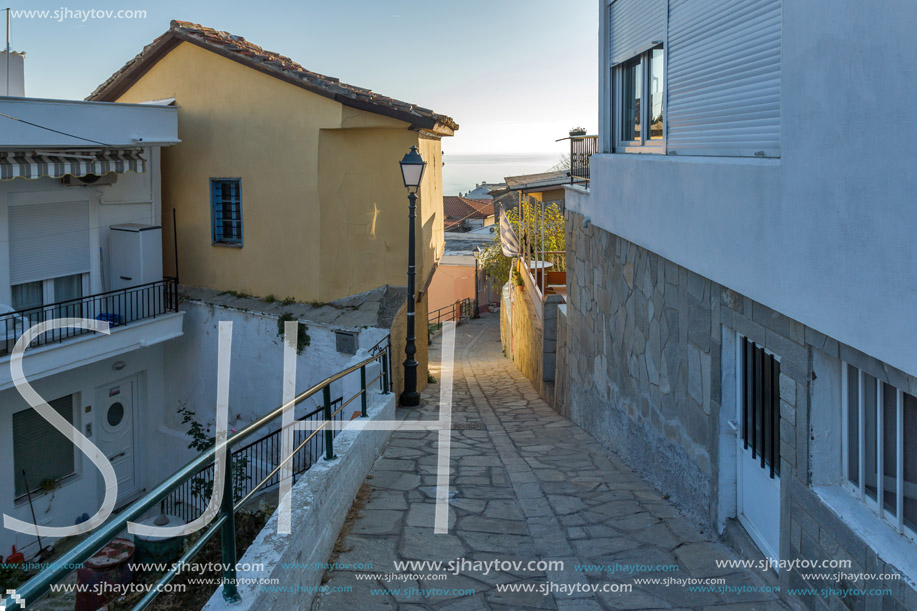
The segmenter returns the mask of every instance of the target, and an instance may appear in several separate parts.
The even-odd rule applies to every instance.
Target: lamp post
[[[409,211],[407,322],[404,370],[404,389],[400,397],[400,401],[403,406],[417,406],[420,402],[420,395],[417,390],[417,370],[418,364],[415,358],[416,351],[415,338],[415,226],[417,194],[426,165],[416,146],[412,146],[400,163],[404,185],[408,189]]]

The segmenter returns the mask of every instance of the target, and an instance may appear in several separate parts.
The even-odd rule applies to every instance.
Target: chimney
[[[25,97],[24,78],[24,59],[25,53],[12,51],[7,58],[7,51],[0,51],[0,96]],[[7,74],[7,67],[9,67],[9,74]]]

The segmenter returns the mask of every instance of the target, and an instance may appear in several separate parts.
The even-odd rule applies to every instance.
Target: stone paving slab
[[[438,432],[396,432],[366,481],[372,494],[342,543],[344,551],[335,563],[372,563],[373,570],[328,570],[325,586],[352,590],[320,594],[312,607],[316,611],[364,609],[413,609],[459,611],[485,609],[551,609],[576,611],[622,609],[787,609],[774,594],[754,590],[766,584],[757,573],[718,568],[715,561],[737,558],[729,549],[699,532],[662,496],[622,464],[581,428],[555,413],[537,394],[530,383],[502,353],[497,316],[491,314],[457,327],[453,396],[453,423],[474,426],[452,430],[449,534],[433,534]],[[668,578],[722,579],[722,585],[750,589],[746,592],[692,591],[685,586],[637,583],[638,579]],[[428,385],[421,408],[399,410],[400,418],[429,420],[438,418],[439,384]],[[460,573],[417,566],[392,577],[396,560],[467,561]],[[524,568],[529,561],[562,561],[562,566]],[[627,572],[608,570],[596,565],[644,565]],[[480,562],[521,562],[486,571]],[[431,347],[431,369],[438,378],[438,350]],[[527,586],[534,591],[499,591],[505,585]],[[568,594],[556,588],[578,586],[580,591]],[[658,570],[658,565],[670,565],[678,570]],[[582,591],[592,587],[614,591]],[[554,587],[546,596],[540,589]]]

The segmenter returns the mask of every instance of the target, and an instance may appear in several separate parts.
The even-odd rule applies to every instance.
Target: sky
[[[563,152],[568,146],[554,141],[565,136],[571,127],[582,126],[593,134],[597,127],[597,3],[593,0],[427,0],[364,0],[243,2],[235,0],[79,1],[5,0],[12,9],[12,49],[26,52],[26,96],[80,100],[167,29],[171,19],[190,21],[241,36],[266,49],[288,56],[308,69],[454,117],[461,127],[454,138],[444,139],[443,152],[455,154]],[[76,11],[146,11],[145,18],[123,19],[77,16]],[[15,16],[18,10],[52,11],[49,18]]]

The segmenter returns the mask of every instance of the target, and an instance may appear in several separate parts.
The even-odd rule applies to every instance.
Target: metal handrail
[[[190,479],[174,489],[167,498],[162,501],[162,509],[164,513],[178,516],[185,520],[189,520],[189,512],[199,511],[203,509],[192,502],[195,496],[192,486],[197,478],[212,478],[215,473],[215,464],[208,464]],[[260,454],[261,459],[272,450],[276,450],[276,439],[283,431],[282,427],[271,432],[234,450],[231,454],[231,459],[234,463],[241,458],[250,459],[252,454]],[[315,416],[323,411],[324,407],[320,406],[295,420],[302,422]],[[294,466],[292,474],[295,482],[295,477],[308,470],[313,464],[311,460],[308,465],[298,468]],[[271,487],[279,483],[267,484],[273,473],[258,483],[253,490]],[[302,448],[298,447],[289,458],[295,457]],[[343,401],[343,397],[339,397],[332,402],[336,404]],[[253,465],[246,463],[245,468],[255,470]],[[260,449],[260,446],[269,446],[268,450]],[[306,441],[311,440],[311,434]],[[237,491],[234,486],[233,494]],[[246,480],[250,479],[246,474]],[[281,463],[286,462],[286,458]]]
[[[477,301],[470,298],[466,298],[428,313],[428,331],[432,334],[439,330],[444,322],[451,321],[461,322],[464,317],[472,318],[476,315],[477,309]],[[442,313],[448,310],[447,314]]]
[[[356,371],[361,371],[361,393],[363,400],[362,417],[366,416],[366,384],[365,367],[381,360],[382,372],[372,382],[382,379],[384,395],[391,392],[391,378],[388,374],[388,362],[390,358],[390,346],[386,346],[384,350],[320,381],[293,399],[268,413],[224,441],[193,459],[143,497],[129,506],[59,558],[52,566],[44,570],[23,585],[16,593],[25,605],[32,604],[50,589],[51,584],[59,582],[72,571],[69,567],[86,561],[126,528],[128,522],[136,521],[166,498],[172,490],[199,473],[203,468],[216,461],[217,452],[231,449],[283,414],[286,409],[292,408],[323,390],[325,420],[319,429],[326,429],[326,459],[333,458],[333,439],[326,425],[331,421],[330,384]],[[238,508],[232,500],[232,462],[230,456],[226,456],[225,483],[220,515],[176,564],[161,578],[160,583],[169,583],[178,573],[178,568],[198,553],[205,543],[215,535],[218,530],[222,531],[223,569],[223,596],[228,601],[239,601],[236,580],[235,530],[233,517]],[[133,609],[144,609],[159,593],[155,586]],[[9,610],[16,604],[11,597],[2,602]],[[272,474],[257,486],[271,478]]]

